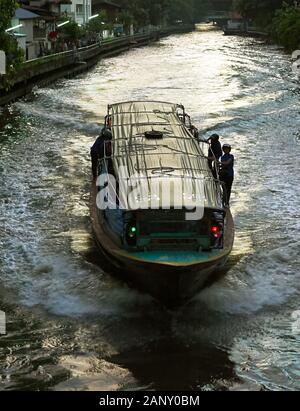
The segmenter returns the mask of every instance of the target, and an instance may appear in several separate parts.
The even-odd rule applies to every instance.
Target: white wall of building
[[[13,31],[20,34],[25,34],[27,38],[26,39],[27,42],[32,42],[33,40],[33,27],[35,20],[36,19],[28,19],[22,20],[24,19],[19,19],[13,18],[11,21],[11,27],[13,27],[22,24],[22,27],[21,27]]]
[[[70,5],[61,5],[61,13],[67,13],[70,18],[70,16],[79,24],[84,24],[88,22],[89,17],[91,17],[92,9],[92,0],[72,0],[72,4]]]
[[[26,52],[26,35],[24,34],[17,34],[15,35],[18,43],[18,45],[24,52],[25,54]]]
[[[0,75],[2,75],[6,74],[6,55],[4,51],[0,50]],[[1,310],[0,312],[0,320],[1,322]],[[0,322],[0,327],[1,327],[1,323]],[[1,335],[1,330],[0,333]]]
[[[34,20],[20,20],[20,24],[23,24],[22,31],[21,29],[20,33],[26,34],[27,38],[26,41],[29,42],[33,42],[33,28]]]

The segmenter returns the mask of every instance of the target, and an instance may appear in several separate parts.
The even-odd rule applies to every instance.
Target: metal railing
[[[125,36],[102,39],[87,46],[76,48],[72,50],[65,51],[57,53],[50,54],[46,56],[40,57],[33,59],[25,61],[23,66],[27,67],[33,64],[47,62],[63,57],[71,56],[75,53],[80,53],[94,49],[98,48],[101,50],[102,47],[106,45],[114,44],[116,45],[124,43],[130,44],[130,42],[146,40],[148,37],[151,41],[151,37],[155,34],[159,34],[163,35],[167,32],[180,28],[181,30],[188,29],[188,26],[181,26],[179,27],[173,26],[169,27],[144,30],[146,31],[143,33],[137,33],[133,35],[125,35]]]
[[[70,56],[74,55],[74,52],[81,52],[91,50],[99,47],[99,43],[94,43],[94,44],[87,46],[79,48],[75,48],[75,49],[57,53],[50,54],[42,57],[34,58],[36,59],[27,60],[24,64],[25,66],[33,63],[40,62],[40,63],[45,62],[49,62],[50,60],[54,60],[58,58]]]

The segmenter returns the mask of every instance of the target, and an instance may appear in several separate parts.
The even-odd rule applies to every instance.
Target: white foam
[[[48,311],[58,315],[75,316],[93,315],[110,316],[116,314],[126,316],[134,316],[137,312],[134,308],[138,305],[146,305],[152,302],[151,298],[129,288],[124,284],[119,282],[109,275],[104,275],[102,271],[87,263],[76,264],[76,261],[66,256],[58,255],[59,256],[38,257],[38,261],[33,272],[27,275],[21,292],[21,303],[31,307],[39,305],[44,307]]]
[[[35,105],[28,103],[17,102],[16,105],[23,113],[29,115],[34,116],[40,119],[44,119],[55,125],[64,126],[78,131],[82,131],[89,134],[96,135],[100,133],[102,126],[101,124],[88,122],[86,118],[80,118],[82,115],[82,113],[69,113],[64,110],[64,113],[60,112],[56,109],[56,111],[44,110],[46,108]]]
[[[238,264],[219,282],[198,294],[195,300],[205,304],[209,309],[230,314],[250,314],[258,311],[267,306],[274,306],[283,304],[292,295],[299,289],[300,268],[299,249],[299,243],[294,244],[289,244],[287,247],[270,250],[259,251]]]

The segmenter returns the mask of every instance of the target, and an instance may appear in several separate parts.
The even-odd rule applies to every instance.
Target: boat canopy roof
[[[111,117],[111,122],[113,149],[112,159],[117,178],[124,178],[124,174],[120,175],[119,169],[130,178],[135,175],[135,184],[140,190],[135,200],[137,208],[139,203],[144,204],[153,200],[157,194],[153,192],[151,184],[154,180],[160,184],[171,184],[174,196],[171,206],[177,208],[183,201],[185,206],[190,207],[196,204],[201,204],[201,196],[206,208],[222,209],[222,199],[220,182],[214,179],[207,160],[197,140],[183,121],[185,114],[184,106],[172,103],[155,101],[134,101],[110,105],[107,112]],[[158,207],[162,207],[161,202]]]

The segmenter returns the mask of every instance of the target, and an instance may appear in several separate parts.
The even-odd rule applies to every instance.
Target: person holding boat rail
[[[221,144],[219,140],[219,136],[218,134],[214,134],[206,141],[211,144],[210,145],[208,152],[208,164],[215,178],[217,177],[216,168],[217,167],[213,167],[213,162],[217,161],[218,162],[219,160],[222,155],[222,149]],[[216,166],[218,165],[218,163],[217,164],[216,162]]]
[[[110,129],[105,127],[102,130],[100,135],[96,140],[94,144],[91,148],[91,153],[92,169],[93,177],[95,178],[97,177],[97,173],[98,161],[103,158],[105,153],[104,152],[105,143],[112,140],[112,134]]]
[[[224,153],[222,157],[221,158],[220,167],[221,165],[220,174],[220,180],[224,183],[225,187],[223,201],[226,206],[229,206],[229,202],[230,200],[232,187],[234,179],[234,157],[231,153],[231,146],[228,144],[224,144],[222,148]]]

